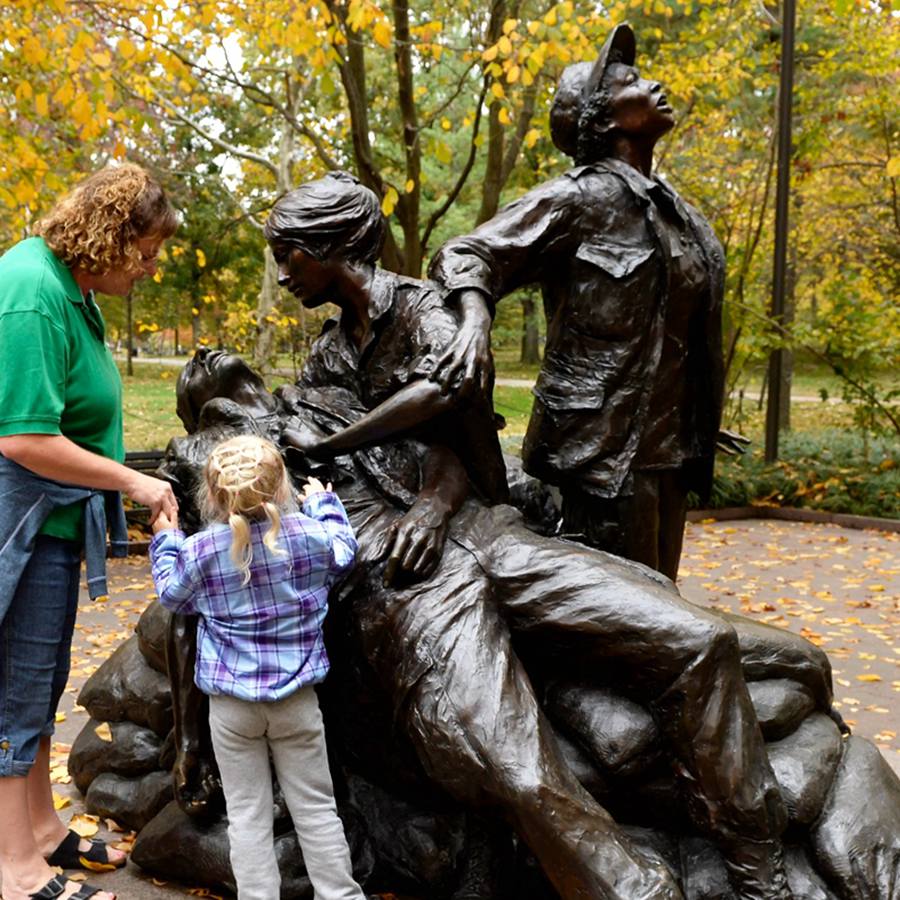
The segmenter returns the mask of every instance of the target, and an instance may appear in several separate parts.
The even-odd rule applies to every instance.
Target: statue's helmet
[[[636,51],[634,32],[626,22],[613,28],[602,47],[596,61],[576,63],[567,67],[563,72],[550,110],[550,128],[553,141],[557,148],[571,157],[576,157],[580,120],[586,100],[601,86],[606,69],[613,63],[634,64]]]

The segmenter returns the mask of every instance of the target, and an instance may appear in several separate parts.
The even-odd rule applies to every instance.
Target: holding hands
[[[161,511],[157,514],[156,518],[152,520],[151,525],[154,534],[163,530],[179,528],[177,510],[169,512]]]

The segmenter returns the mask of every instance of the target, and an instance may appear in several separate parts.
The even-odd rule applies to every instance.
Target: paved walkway
[[[874,741],[895,770],[900,774],[900,581],[900,534],[849,529],[833,525],[763,520],[746,520],[735,522],[704,522],[688,525],[679,581],[682,592],[694,602],[743,614],[801,634],[825,649],[833,665],[836,706],[854,731]]]
[[[892,766],[900,773],[900,708],[900,535],[844,529],[837,526],[752,520],[739,522],[703,522],[688,526],[680,584],[686,596],[699,604],[737,611],[804,635],[825,648],[833,660],[837,705],[856,732],[875,741]],[[146,558],[110,561],[110,601],[92,604],[83,596],[73,653],[72,679],[60,709],[65,718],[59,725],[54,748],[57,780],[55,791],[68,802],[62,815],[84,813],[78,791],[66,781],[65,762],[69,747],[86,720],[86,712],[74,706],[74,699],[85,680],[132,631],[141,612],[154,596]],[[130,863],[125,870],[91,877],[91,881],[129,900],[156,900],[193,895],[214,896],[191,887],[155,882]],[[113,840],[123,838],[101,827],[100,835]]]

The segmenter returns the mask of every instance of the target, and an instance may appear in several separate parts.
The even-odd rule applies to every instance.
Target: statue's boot
[[[744,840],[723,850],[726,868],[737,897],[741,900],[792,900],[793,896],[786,875],[783,847],[779,840],[770,840],[760,841]]]

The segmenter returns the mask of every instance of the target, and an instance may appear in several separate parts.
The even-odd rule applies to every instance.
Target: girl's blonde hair
[[[214,447],[208,459],[204,470],[206,489],[201,499],[207,521],[226,521],[232,532],[231,556],[237,568],[242,572],[244,585],[250,581],[250,567],[253,557],[250,520],[268,519],[270,526],[263,538],[264,545],[273,553],[282,554],[276,543],[280,528],[282,511],[290,508],[292,501],[290,482],[279,451],[271,442],[256,436],[240,436],[223,441]]]
[[[139,270],[143,261],[137,241],[149,237],[168,238],[176,231],[177,217],[160,184],[147,172],[136,164],[124,163],[117,165],[110,165],[88,176],[58,202],[50,212],[36,223],[34,233],[42,237],[56,256],[69,268],[77,267],[93,274],[102,274],[121,269]]]

